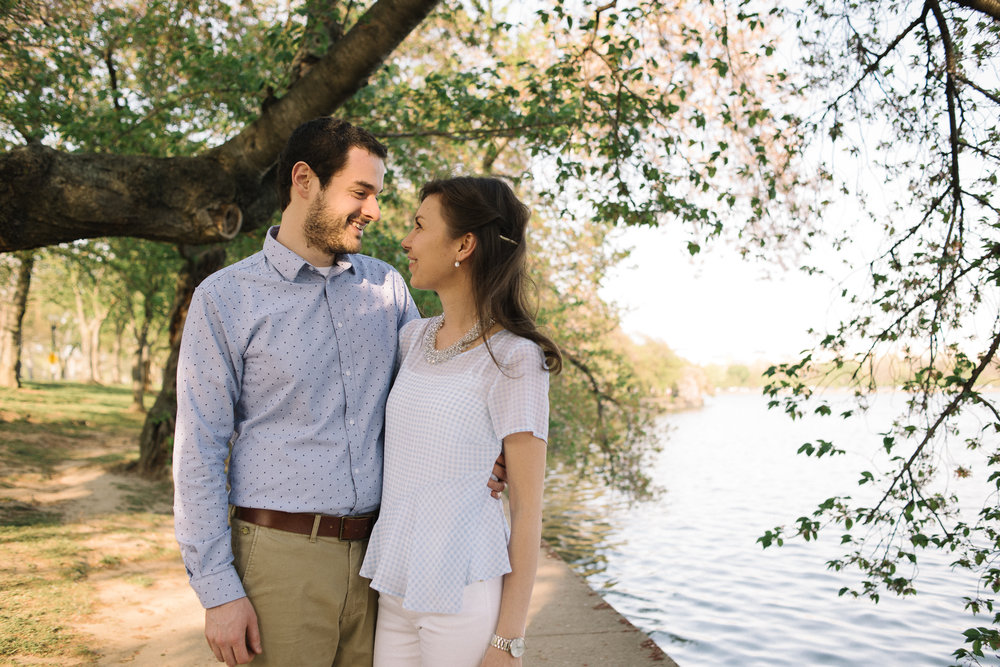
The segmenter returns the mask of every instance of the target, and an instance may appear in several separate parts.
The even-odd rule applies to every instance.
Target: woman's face
[[[408,256],[412,288],[438,291],[452,282],[458,280],[460,268],[455,268],[454,264],[458,257],[462,239],[453,239],[441,211],[440,199],[438,195],[428,195],[421,204],[415,215],[413,228],[401,243]]]

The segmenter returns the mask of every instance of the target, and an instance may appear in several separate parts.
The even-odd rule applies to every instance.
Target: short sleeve
[[[549,405],[548,397],[549,374],[544,367],[544,354],[538,345],[525,339],[519,339],[510,351],[501,361],[502,367],[488,394],[487,405],[496,435],[501,440],[512,433],[530,432],[539,439],[547,442]]]

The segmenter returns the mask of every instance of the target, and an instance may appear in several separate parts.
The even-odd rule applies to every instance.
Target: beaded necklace
[[[482,330],[478,321],[456,342],[441,351],[436,349],[438,332],[445,322],[442,314],[436,317],[429,326],[423,344],[423,350],[426,361],[431,364],[441,363],[450,359],[465,351],[469,345],[481,336]],[[490,320],[486,330],[493,326],[493,320]]]

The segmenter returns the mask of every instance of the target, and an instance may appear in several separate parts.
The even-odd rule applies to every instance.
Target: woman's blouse
[[[500,369],[482,344],[436,365],[426,362],[422,347],[432,318],[408,322],[400,331],[401,367],[387,401],[383,491],[380,516],[372,534],[361,572],[376,590],[403,598],[403,608],[422,612],[459,613],[466,584],[489,579],[511,572],[507,550],[509,531],[501,501],[492,497],[487,483],[506,436],[525,431],[544,441],[548,434],[548,376],[540,346],[503,329],[488,340]]]

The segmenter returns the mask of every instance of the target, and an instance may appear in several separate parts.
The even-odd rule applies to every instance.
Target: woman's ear
[[[474,234],[470,233],[465,234],[462,238],[458,254],[456,258],[459,261],[464,261],[471,256],[477,245],[477,240]]]

